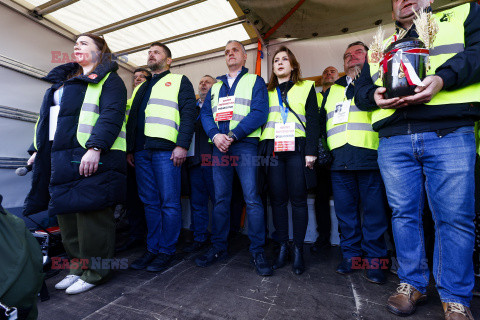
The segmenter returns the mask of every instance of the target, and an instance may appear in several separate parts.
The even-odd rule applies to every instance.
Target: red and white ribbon
[[[429,49],[411,49],[404,51],[401,49],[397,49],[391,51],[386,54],[382,62],[381,62],[383,69],[384,74],[386,74],[388,70],[388,62],[393,59],[392,64],[392,74],[395,75],[399,73],[400,64],[402,67],[409,85],[425,86],[420,79],[408,58],[407,54],[429,56]]]

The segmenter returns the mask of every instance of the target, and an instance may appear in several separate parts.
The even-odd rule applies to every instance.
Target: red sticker
[[[92,80],[97,78],[99,76],[96,74],[91,74],[87,77],[91,79],[92,79]]]
[[[168,87],[171,86],[171,82],[166,82],[165,85],[166,86]]]

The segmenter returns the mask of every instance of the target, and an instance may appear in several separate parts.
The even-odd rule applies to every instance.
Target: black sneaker
[[[197,252],[204,248],[207,244],[207,242],[201,242],[195,241],[190,245],[189,245],[182,249],[182,251],[186,253],[190,253]]]
[[[174,255],[170,255],[163,253],[159,253],[157,257],[150,264],[146,269],[147,271],[154,272],[160,272],[166,270],[172,261],[173,261]]]
[[[225,259],[229,256],[228,255],[226,251],[217,249],[212,246],[211,246],[207,252],[203,255],[199,256],[196,260],[195,258],[195,264],[200,267],[205,267],[209,266],[214,263]]]
[[[253,255],[252,258],[251,262],[254,264],[257,274],[261,276],[270,276],[274,273],[271,267],[268,263],[266,259],[265,254],[264,252],[260,252]]]
[[[147,267],[157,256],[157,254],[152,253],[147,250],[142,256],[134,261],[130,266],[131,269],[140,270],[141,270]]]

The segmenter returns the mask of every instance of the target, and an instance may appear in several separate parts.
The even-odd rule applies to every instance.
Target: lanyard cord
[[[286,94],[285,95],[285,100],[286,104],[285,107],[283,101],[282,97],[282,93],[279,87],[277,85],[277,90],[278,98],[280,106],[281,114],[283,121],[284,125],[286,123],[288,116],[288,109],[286,105],[288,105],[288,98]]]

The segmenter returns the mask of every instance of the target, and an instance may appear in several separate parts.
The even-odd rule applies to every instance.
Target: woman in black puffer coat
[[[73,294],[83,292],[106,280],[111,272],[106,259],[113,259],[115,235],[114,208],[116,204],[124,202],[126,190],[126,163],[124,126],[127,95],[125,85],[116,72],[118,64],[111,61],[111,52],[103,38],[90,34],[78,36],[74,49],[77,62],[59,66],[53,69],[45,79],[54,84],[46,92],[44,97],[35,131],[34,143],[31,149],[32,156],[28,162],[34,164],[32,186],[24,205],[24,214],[28,215],[48,209],[50,215],[57,215],[64,246],[70,258],[70,274],[56,285],[56,289],[67,289],[66,293]],[[72,259],[86,259],[74,265]]]

